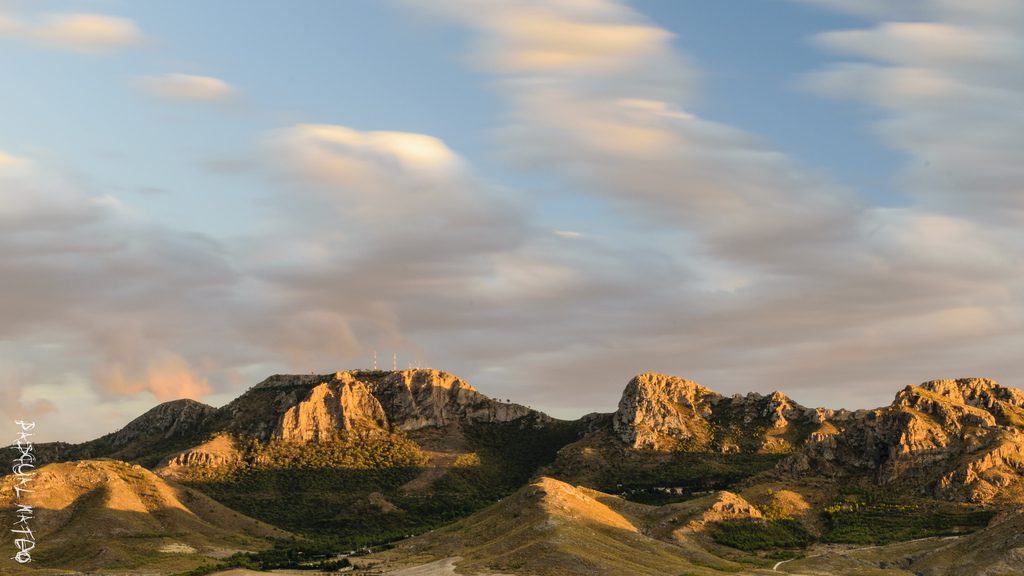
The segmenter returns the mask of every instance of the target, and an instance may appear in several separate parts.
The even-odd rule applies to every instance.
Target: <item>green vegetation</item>
[[[697,492],[727,489],[739,482],[761,472],[772,469],[783,456],[776,454],[758,454],[742,453],[736,454],[676,452],[670,460],[648,468],[617,466],[606,471],[597,489],[605,492],[623,494],[627,499],[648,504],[660,505],[689,499]],[[682,494],[664,491],[658,488],[682,488]]]
[[[414,534],[418,534],[466,516],[502,498],[527,482],[539,467],[550,462],[560,448],[578,436],[575,426],[569,423],[543,423],[527,418],[512,422],[469,425],[462,430],[472,454],[455,460],[457,464],[422,489],[404,491],[402,487],[424,473],[426,460],[418,446],[403,435],[340,436],[327,443],[305,444],[280,442],[262,443],[250,441],[244,449],[241,465],[189,478],[185,481],[232,509],[282,528],[317,539],[338,550],[349,550],[382,544]]]
[[[831,543],[882,544],[927,537],[960,534],[986,526],[994,514],[991,510],[980,509],[951,503],[930,501],[872,501],[849,499],[826,508],[824,512],[828,528],[822,539]]]
[[[305,444],[276,441],[264,444],[252,440],[245,445],[241,463],[233,467],[201,471],[184,480],[232,509],[290,531],[312,535],[327,533],[335,535],[341,545],[353,548],[375,544],[404,536],[419,527],[419,523],[402,513],[389,513],[367,498],[372,493],[396,494],[400,486],[415,478],[422,470],[425,458],[421,450],[403,435],[369,436],[355,435],[339,436],[328,442]]]
[[[709,532],[715,542],[749,552],[765,550],[805,548],[814,541],[813,537],[798,521],[790,519],[766,520],[743,519],[713,523],[709,525]]]
[[[879,545],[930,537],[964,534],[986,527],[996,511],[975,506],[943,501],[899,497],[872,487],[847,494],[821,511],[825,528],[818,538],[809,533],[794,519],[785,516],[781,508],[766,504],[761,508],[765,521],[743,520],[721,522],[710,526],[710,533],[716,542],[746,551],[802,548],[814,541],[863,545]]]
[[[270,550],[254,553],[237,553],[215,564],[210,564],[181,573],[175,576],[202,576],[227,569],[242,568],[254,570],[297,569],[327,572],[336,571],[351,565],[347,558],[340,557],[334,546],[323,544],[298,545],[286,542],[278,542]]]

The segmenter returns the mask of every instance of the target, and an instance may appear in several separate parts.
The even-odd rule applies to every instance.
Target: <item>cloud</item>
[[[1024,375],[1019,353],[1024,324],[1022,242],[1013,212],[1018,127],[1009,113],[1019,96],[1008,29],[995,16],[966,15],[951,3],[916,3],[914,17],[821,36],[812,45],[842,59],[805,80],[813,89],[878,105],[881,135],[912,157],[899,186],[912,194],[905,206],[881,208],[751,133],[706,118],[701,111],[701,72],[667,32],[622,2],[444,1],[415,5],[468,28],[473,66],[493,79],[504,110],[492,142],[509,167],[543,186],[515,188],[488,178],[450,144],[430,133],[362,130],[325,120],[271,130],[253,155],[226,158],[207,168],[262,180],[273,192],[258,199],[257,218],[237,224],[244,232],[197,234],[159,225],[102,186],[67,178],[43,159],[0,155],[0,363],[31,367],[16,381],[19,411],[41,397],[53,398],[52,431],[80,403],[96,415],[110,409],[126,422],[135,407],[179,396],[226,399],[272,372],[323,372],[369,364],[373,349],[457,372],[489,394],[516,399],[564,416],[613,408],[626,379],[643,369],[679,373],[727,392],[782,388],[804,403],[863,407],[885,403],[901,385],[933,377],[979,374],[999,377]],[[117,427],[99,416],[92,430],[74,428],[79,440]],[[937,37],[956,40],[951,46],[928,48]],[[981,177],[1006,187],[1002,205],[996,188]]]
[[[1024,197],[1019,192],[1024,170],[1018,151],[1024,146],[1024,119],[1011,112],[1024,97],[1024,83],[1014,71],[1024,65],[1024,34],[1016,24],[1024,22],[1024,6],[995,0],[966,6],[942,0],[921,0],[911,14],[903,14],[909,21],[880,21],[867,28],[822,33],[815,37],[815,44],[854,60],[838,63],[806,76],[805,85],[824,95],[861,101],[882,111],[876,128],[885,142],[913,158],[902,175],[901,186],[925,206],[952,214],[967,214],[1005,225],[1017,225],[1024,216]],[[880,18],[893,17],[883,13]]]
[[[143,33],[131,19],[99,14],[75,13],[51,14],[44,18],[43,22],[31,28],[29,33],[32,39],[46,45],[87,53],[109,53],[125,47],[140,43],[143,39]]]
[[[667,31],[643,24],[622,23],[617,17],[626,14],[614,5],[595,3],[589,6],[581,4],[555,3],[555,7],[547,7],[540,4],[514,5],[503,3],[494,7],[495,12],[477,57],[480,65],[506,73],[543,72],[579,73],[620,70],[641,58],[660,58],[665,56],[661,46],[672,36]],[[484,4],[468,2],[464,4],[469,11],[483,8]],[[485,26],[489,23],[473,18]]]
[[[757,261],[765,265],[778,256],[780,265],[793,268],[795,252],[806,254],[814,247],[843,241],[852,233],[860,206],[854,196],[741,130],[700,118],[682,105],[698,102],[698,70],[671,47],[672,36],[621,3],[604,1],[535,3],[452,0],[431,5],[477,32],[479,64],[499,78],[509,105],[508,121],[499,133],[505,154],[518,165],[568,175],[577,185],[631,210],[639,217],[672,228],[683,226],[724,257]],[[569,53],[567,66],[526,65],[523,54]]]
[[[18,20],[0,13],[0,37],[14,34],[21,28],[21,24]]]
[[[5,366],[5,370],[0,376],[0,414],[6,423],[16,420],[35,421],[55,412],[54,403],[46,399],[28,400],[24,398],[23,389],[26,383],[33,378],[33,370],[21,363],[13,362]]]
[[[401,132],[362,132],[345,126],[301,124],[277,132],[267,141],[267,155],[273,157],[278,177],[305,194],[298,198],[293,192],[280,200],[286,215],[299,213],[304,217],[342,223],[346,226],[320,242],[328,242],[333,256],[362,260],[373,257],[391,258],[398,264],[407,258],[426,263],[449,254],[465,254],[513,245],[522,234],[520,210],[510,198],[478,179],[465,167],[462,159],[438,139],[427,135]]]
[[[0,360],[6,365],[27,364],[31,376],[14,382],[23,397],[32,397],[39,386],[56,386],[71,377],[92,377],[98,400],[149,394],[158,401],[184,395],[201,398],[214,390],[207,377],[223,365],[235,365],[247,354],[244,344],[222,323],[225,317],[238,311],[231,293],[238,278],[220,245],[208,237],[170,230],[146,221],[112,196],[99,195],[35,158],[0,166],[0,280],[4,297],[0,302]],[[57,394],[46,397],[56,412],[44,416],[57,422],[79,408]],[[214,335],[220,345],[201,344],[194,336],[201,331]],[[50,440],[59,437],[60,424],[52,425]]]
[[[170,73],[157,76],[144,77],[140,79],[140,84],[146,92],[160,98],[169,100],[199,102],[215,102],[227,100],[235,94],[234,89],[226,82],[218,78],[184,74]]]
[[[621,2],[481,2],[450,0],[431,4],[428,10],[467,27],[473,40],[473,63],[494,78],[507,109],[504,124],[496,134],[501,153],[516,168],[566,183],[571,197],[607,202],[615,239],[629,238],[630,248],[621,252],[582,239],[579,252],[545,246],[544,257],[573,271],[572,280],[553,291],[557,305],[524,316],[553,327],[529,343],[510,335],[494,343],[480,342],[476,351],[509,359],[486,373],[509,382],[564,382],[558,400],[540,383],[537,394],[570,407],[598,381],[648,368],[685,374],[729,391],[745,391],[765,384],[803,391],[803,401],[863,406],[868,390],[879,403],[904,383],[963,370],[1020,373],[1024,368],[995,344],[1020,322],[1020,313],[1005,314],[1022,282],[1013,250],[1021,241],[1012,231],[993,231],[971,215],[1006,205],[951,210],[936,200],[935,183],[920,188],[920,203],[902,210],[875,207],[826,175],[790,158],[757,136],[700,116],[700,70],[673,47],[670,35]],[[819,46],[869,60],[839,65],[808,81],[824,92],[883,99],[888,108],[936,108],[912,128],[929,130],[929,146],[964,156],[950,163],[949,179],[981,172],[965,165],[969,160],[1019,183],[1008,172],[1024,164],[1009,161],[1017,147],[1001,136],[988,147],[982,140],[1004,126],[950,131],[945,122],[967,85],[936,63],[988,70],[1012,84],[1016,42],[1006,29],[982,31],[960,10],[955,22],[891,22],[866,31],[826,33],[815,40]],[[1009,100],[970,113],[978,121],[999,121],[1012,106]],[[950,3],[916,2],[913,9],[958,10]],[[1009,94],[1004,88],[975,95],[992,103]],[[890,2],[862,6],[866,14],[882,13]],[[861,391],[857,395],[837,393],[837,382]],[[618,391],[612,383],[605,393],[609,405]],[[980,143],[987,160],[967,148]]]
[[[197,376],[184,358],[173,354],[167,354],[152,360],[141,373],[133,373],[125,365],[118,363],[103,364],[96,378],[105,391],[119,395],[134,395],[147,390],[160,402],[184,398],[200,400],[212,391],[207,379]]]

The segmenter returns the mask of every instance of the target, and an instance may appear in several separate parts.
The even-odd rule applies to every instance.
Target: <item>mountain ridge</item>
[[[855,411],[805,407],[781,392],[724,395],[691,380],[645,371],[628,381],[615,411],[564,422],[519,404],[491,399],[458,377],[437,369],[396,371],[354,370],[318,375],[273,375],[218,409],[187,399],[157,405],[119,430],[79,445],[58,445],[64,459],[111,457],[137,462],[169,481],[179,481],[246,515],[298,533],[331,535],[333,546],[354,547],[379,544],[440,527],[496,505],[537,481],[568,498],[547,511],[579,498],[594,498],[630,523],[640,509],[652,524],[621,541],[614,531],[605,535],[625,550],[681,545],[700,561],[726,568],[736,553],[710,536],[721,532],[731,544],[774,530],[771,542],[804,542],[815,538],[846,543],[874,537],[885,543],[922,534],[962,534],[979,528],[994,513],[1024,505],[1024,392],[983,378],[932,380],[898,390],[889,406]],[[906,508],[906,524],[863,534],[858,526],[872,526],[873,515]],[[578,552],[543,546],[537,549],[566,560]],[[757,562],[757,552],[744,551],[743,562]],[[601,529],[631,530],[600,520]],[[683,511],[691,515],[684,526],[674,526]],[[570,530],[591,530],[590,519]]]

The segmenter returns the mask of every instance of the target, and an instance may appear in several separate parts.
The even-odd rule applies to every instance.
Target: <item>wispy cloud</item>
[[[232,86],[223,80],[215,77],[173,73],[162,74],[164,75],[143,77],[139,79],[140,86],[148,93],[159,98],[178,101],[203,102],[221,102],[229,99],[236,94]]]
[[[1024,6],[1014,2],[991,1],[963,4],[932,0],[913,2],[914,10],[901,12],[902,21],[883,20],[863,29],[826,32],[815,37],[816,44],[850,59],[807,76],[806,85],[827,96],[859,100],[882,111],[877,131],[886,142],[912,157],[902,178],[902,185],[924,206],[958,215],[972,214],[989,222],[1019,223],[1024,217],[1024,197],[1019,193],[1024,170],[1020,152],[1024,147],[1024,119],[1013,112],[1024,99],[1024,83],[1014,71],[1024,66]]]
[[[876,208],[825,175],[796,161],[750,133],[700,117],[698,100],[700,70],[672,46],[670,35],[621,2],[531,2],[448,0],[428,7],[467,27],[476,39],[473,62],[499,82],[507,105],[506,123],[498,134],[503,154],[519,168],[564,179],[580,190],[626,210],[624,228],[637,234],[632,254],[649,253],[639,278],[620,277],[616,287],[579,284],[575,295],[612,305],[620,289],[631,304],[612,325],[607,317],[576,318],[583,310],[562,301],[563,339],[575,345],[563,353],[520,350],[519,380],[537,380],[539,373],[573,374],[564,394],[579,394],[595,379],[629,366],[677,371],[741,391],[766,378],[813,390],[832,380],[887,392],[897,381],[964,369],[997,372],[1016,360],[980,349],[980,343],[1005,337],[1009,324],[999,311],[1021,279],[1010,272],[1016,258],[1002,248],[1008,237],[986,229],[986,222],[935,213],[936,202],[900,209]],[[875,89],[894,96],[887,106],[951,105],[949,75],[931,68],[935,61],[955,61],[969,68],[983,62],[1008,83],[1016,81],[1006,60],[1014,43],[949,22],[940,25],[890,24],[866,33],[827,33],[817,43],[874,59],[897,53],[906,69],[892,75],[890,84],[844,74],[878,68],[837,68],[814,80],[827,89],[854,95]],[[947,110],[939,107],[927,123],[930,145],[963,154],[949,179],[981,172],[965,165],[967,142],[993,135],[992,129],[952,130],[966,142],[961,147],[942,120]],[[1024,164],[1000,162],[1021,148],[999,137],[983,150],[992,157],[982,164],[1000,174]],[[1004,117],[978,108],[968,113],[975,119]],[[985,96],[990,104],[1008,92],[998,90]],[[964,301],[988,303],[976,309],[964,309]],[[600,266],[596,261],[576,260],[576,266]],[[617,356],[609,348],[629,342]],[[661,287],[651,286],[656,269]]]
[[[363,130],[318,116],[315,123],[281,122],[251,154],[236,151],[205,167],[227,177],[258,179],[274,191],[258,199],[257,218],[230,235],[196,234],[154,223],[131,203],[153,200],[130,195],[118,201],[100,184],[65,177],[42,155],[0,154],[0,361],[48,367],[18,373],[20,391],[3,396],[19,409],[50,408],[33,400],[73,380],[79,396],[52,394],[56,410],[75,402],[97,408],[130,397],[134,407],[183,395],[224,398],[272,370],[325,371],[359,364],[373,348],[425,351],[431,364],[457,371],[492,392],[567,414],[612,408],[625,380],[636,370],[674,371],[728,391],[783,388],[804,402],[858,406],[885,401],[896,386],[934,376],[1021,374],[1024,278],[1017,216],[1021,127],[1009,113],[1021,99],[1012,5],[991,0],[971,15],[949,2],[907,2],[894,17],[883,3],[828,2],[878,17],[863,29],[825,32],[808,45],[840,60],[804,80],[822,95],[857,99],[878,108],[879,134],[912,158],[899,185],[912,199],[899,208],[877,206],[754,134],[709,119],[701,112],[702,71],[670,34],[622,1],[442,0],[408,5],[440,15],[470,31],[472,67],[494,81],[503,110],[494,142],[511,169],[558,185],[556,201],[491,179],[450,143],[430,133]],[[234,88],[213,77],[166,75],[141,80],[158,97],[199,102],[230,100]],[[576,231],[583,214],[564,215],[582,205],[602,215]]]
[[[79,13],[64,13],[45,16],[43,21],[28,30],[28,35],[34,40],[40,43],[60,48],[89,53],[109,53],[141,42],[145,37],[134,21],[126,18],[101,14]]]

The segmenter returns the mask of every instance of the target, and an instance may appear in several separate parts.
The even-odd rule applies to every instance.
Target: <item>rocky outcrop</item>
[[[325,375],[275,375],[262,382],[222,409],[218,416],[222,422],[220,428],[239,436],[255,437],[263,441],[278,439],[302,441],[320,441],[340,432],[412,431],[432,427],[483,422],[505,422],[531,415],[544,419],[548,417],[521,405],[497,401],[480,393],[463,380],[445,372],[431,369],[416,369],[400,371],[356,370]]]
[[[842,430],[811,441],[796,455],[783,464],[783,468],[793,472],[815,472],[829,475],[866,473],[873,474],[877,482],[884,485],[906,485],[920,492],[952,499],[986,502],[996,497],[1001,488],[1024,482],[1024,431],[1019,413],[1024,394],[1017,390],[1001,386],[989,379],[969,378],[957,380],[936,380],[902,389],[889,407],[863,412],[843,423]]]
[[[721,491],[714,495],[714,499],[709,507],[701,513],[699,517],[690,523],[691,528],[698,529],[710,523],[742,519],[763,519],[761,511],[737,494],[727,491]]]
[[[216,412],[195,446],[163,458],[163,472],[170,476],[201,474],[203,468],[217,468],[239,460],[241,456],[237,446],[253,440],[263,443],[277,441],[304,443],[328,441],[342,435],[376,436],[432,428],[448,434],[447,427],[480,423],[507,422],[531,416],[530,426],[552,420],[524,406],[490,399],[459,378],[444,372],[428,369],[400,371],[357,370],[323,375],[276,375],[268,378]]]
[[[349,373],[339,373],[333,381],[321,383],[312,388],[305,398],[286,410],[282,416],[274,433],[274,439],[292,441],[315,442],[331,439],[341,432],[376,432],[386,430],[387,419],[383,408],[364,383],[357,380]]]
[[[480,393],[463,380],[445,372],[429,369],[417,369],[385,373],[382,377],[367,378],[369,390],[379,401],[391,426],[399,430],[408,431],[431,427],[443,427],[453,423],[507,422],[537,413],[522,405],[496,401]],[[365,377],[366,372],[356,372],[354,377]]]
[[[620,439],[634,449],[661,451],[676,450],[730,452],[789,452],[802,445],[811,433],[830,420],[846,418],[849,413],[803,407],[777,391],[767,396],[755,393],[727,398],[694,382],[671,376],[649,373],[643,373],[631,380],[627,386],[612,421],[613,430]]]
[[[676,377],[651,373],[643,373],[632,379],[626,386],[612,421],[613,429],[624,442],[637,449],[672,450],[682,445],[697,447],[709,445],[713,436],[709,420],[712,415],[712,404],[723,397],[718,394],[694,382]]]
[[[163,463],[158,470],[161,476],[173,478],[180,477],[186,470],[203,468],[208,469],[230,466],[240,461],[241,455],[240,451],[231,437],[225,434],[219,434],[210,440],[173,456]]]

